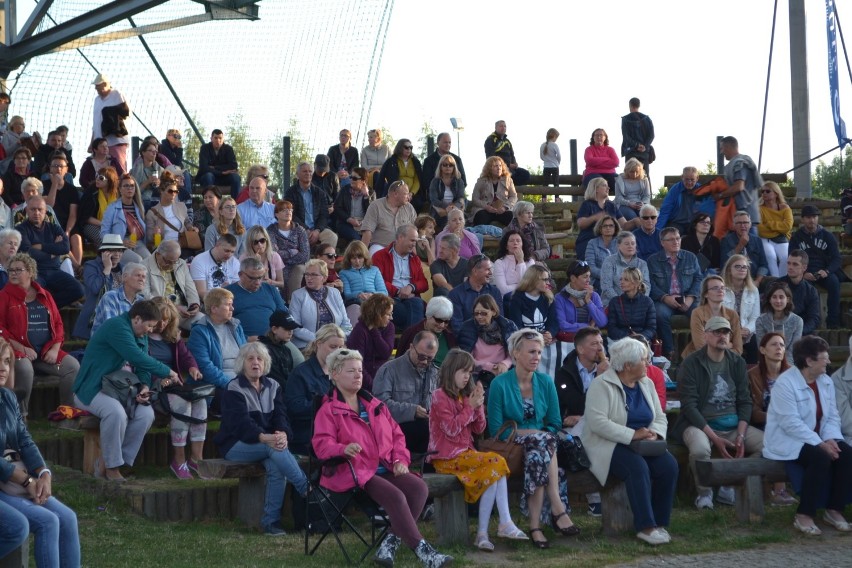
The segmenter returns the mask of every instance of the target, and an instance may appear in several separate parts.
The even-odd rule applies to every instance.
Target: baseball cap
[[[731,330],[731,324],[727,319],[723,317],[716,316],[709,319],[706,323],[704,329],[706,331],[714,331],[724,329]]]
[[[276,326],[278,327],[282,327],[289,330],[293,330],[301,327],[289,313],[282,310],[276,310],[270,317],[269,323],[270,327]]]

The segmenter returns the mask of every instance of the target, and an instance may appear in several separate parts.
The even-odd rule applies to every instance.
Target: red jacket
[[[27,292],[20,287],[9,283],[0,292],[0,336],[8,340],[11,339],[27,347],[32,348],[27,336],[28,326],[28,315],[25,298]],[[61,345],[64,340],[64,327],[61,315],[51,295],[33,279],[31,286],[37,291],[36,300],[48,309],[51,338],[44,346],[38,358],[42,359],[45,353],[57,343]],[[58,365],[67,354],[60,348],[57,358]],[[16,358],[26,357],[24,353],[15,350]]]
[[[469,399],[465,398],[461,401],[450,397],[441,387],[433,392],[429,415],[429,461],[436,459],[452,459],[467,449],[474,449],[473,435],[482,433],[487,425],[484,404],[475,409],[469,405]]]
[[[372,262],[380,271],[388,291],[388,296],[395,297],[399,291],[392,283],[395,270],[391,250],[393,243],[389,246],[375,253],[372,258]],[[415,287],[415,295],[418,296],[422,293],[428,291],[428,283],[423,272],[421,261],[418,256],[414,254],[409,254],[409,263],[411,278],[411,282]]]
[[[363,389],[358,394],[359,401],[363,404],[369,417],[369,425],[344,401],[336,388],[331,394],[324,397],[323,402],[315,417],[312,444],[317,457],[324,460],[344,455],[344,450],[349,443],[358,443],[363,450],[350,460],[355,471],[358,486],[362,487],[375,475],[379,464],[391,471],[396,461],[410,466],[410,453],[406,447],[404,435],[385,404]],[[320,485],[336,492],[343,492],[353,488],[354,484],[348,465],[344,464],[335,468],[331,476],[321,476]]]

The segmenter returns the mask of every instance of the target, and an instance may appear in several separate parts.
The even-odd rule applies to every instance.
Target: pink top
[[[463,228],[463,238],[460,239],[460,250],[459,254],[461,258],[468,259],[473,256],[481,253],[478,237],[473,233]],[[445,229],[434,238],[434,251],[437,258],[440,241],[443,236],[449,233],[449,229]]]
[[[496,261],[493,266],[493,273],[494,283],[503,295],[510,293],[515,291],[527,269],[535,263],[535,259],[532,258],[526,262],[518,264],[514,255],[510,254]]]
[[[620,162],[619,158],[614,149],[609,146],[603,146],[589,145],[584,152],[584,158],[586,167],[582,175],[595,174],[614,174]]]
[[[467,449],[474,449],[473,435],[481,434],[485,429],[486,423],[484,404],[475,409],[471,407],[468,398],[454,398],[447,394],[441,387],[433,392],[430,410],[429,426],[430,432],[428,450],[430,454],[427,460],[438,459],[452,459]]]
[[[665,412],[666,406],[666,388],[664,375],[661,369],[653,365],[648,365],[647,370],[647,375],[653,382],[662,408]]]
[[[487,344],[481,339],[477,339],[471,354],[474,358],[478,368],[490,372],[495,364],[503,363],[507,368],[511,367],[511,360],[502,344],[497,344],[491,345]]]
[[[267,271],[267,275],[271,280],[278,281],[283,278],[283,272],[284,264],[279,254],[273,252],[267,256],[270,258],[266,264]],[[256,256],[245,251],[240,258],[241,261],[250,256]]]

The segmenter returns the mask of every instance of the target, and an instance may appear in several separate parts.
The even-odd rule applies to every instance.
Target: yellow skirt
[[[435,459],[431,461],[437,473],[455,475],[465,488],[465,501],[469,503],[475,503],[487,489],[501,478],[509,476],[509,469],[504,458],[495,452],[480,452],[468,449],[452,459]]]

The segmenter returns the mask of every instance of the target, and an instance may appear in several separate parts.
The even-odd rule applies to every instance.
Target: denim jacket
[[[702,277],[702,273],[696,256],[691,252],[680,250],[677,254],[678,261],[676,267],[677,274],[682,296],[692,296],[699,299]],[[647,260],[648,269],[651,282],[651,298],[656,302],[660,302],[662,296],[670,294],[671,279],[672,269],[664,250],[650,256]]]

